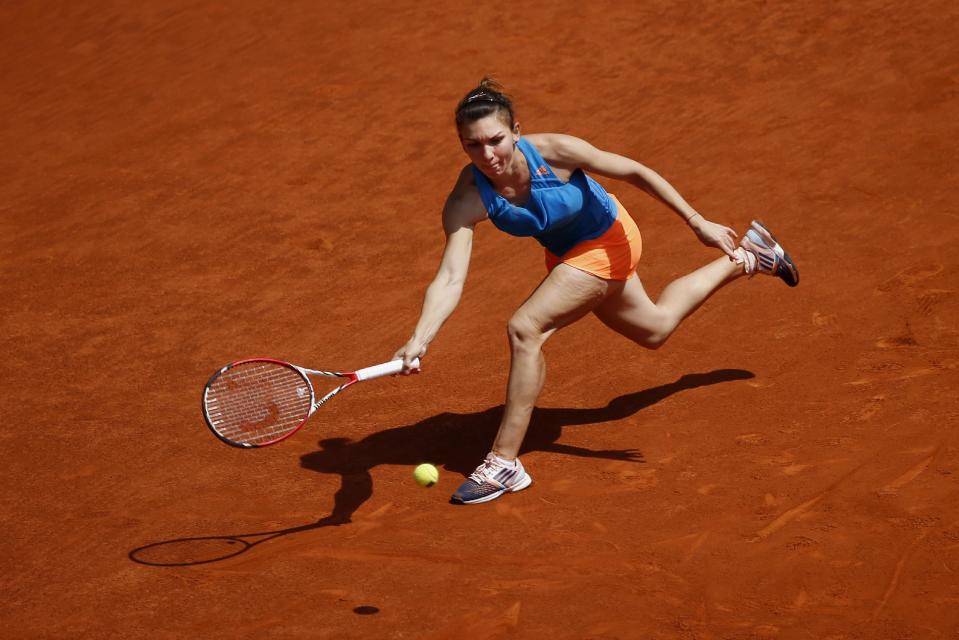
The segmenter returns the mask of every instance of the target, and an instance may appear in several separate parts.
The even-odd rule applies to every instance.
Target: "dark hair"
[[[514,114],[511,99],[504,91],[502,85],[491,78],[485,76],[479,85],[466,94],[457,107],[455,113],[455,123],[458,130],[464,124],[474,122],[491,114],[498,113],[505,114],[504,121],[508,121],[509,126],[512,130],[514,123]]]

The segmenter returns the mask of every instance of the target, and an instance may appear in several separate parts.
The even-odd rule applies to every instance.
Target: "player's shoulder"
[[[487,217],[487,213],[478,189],[474,173],[471,164],[467,164],[460,172],[454,185],[447,198],[443,214],[445,220],[455,219],[468,224],[473,224]]]
[[[460,171],[449,195],[448,201],[472,200],[473,196],[479,197],[478,190],[474,173],[472,169],[472,164],[467,164]]]
[[[461,169],[457,176],[456,182],[454,185],[454,191],[463,187],[475,187],[475,176],[472,167],[473,167],[472,163],[466,163]]]
[[[579,159],[584,147],[589,147],[587,142],[575,136],[561,133],[537,133],[523,136],[525,140],[534,146],[547,162],[561,162]]]

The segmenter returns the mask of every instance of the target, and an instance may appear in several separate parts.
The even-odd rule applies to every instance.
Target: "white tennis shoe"
[[[525,470],[519,459],[509,461],[501,458],[490,452],[485,459],[461,486],[454,493],[451,498],[451,502],[458,504],[475,504],[493,500],[508,492],[516,492],[529,487],[532,482],[532,478]]]
[[[740,243],[746,273],[751,277],[757,273],[761,273],[778,277],[791,287],[797,286],[799,282],[799,274],[798,269],[793,261],[769,230],[761,222],[754,220]]]

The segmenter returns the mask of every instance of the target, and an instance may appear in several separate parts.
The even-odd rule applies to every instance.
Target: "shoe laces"
[[[775,274],[780,262],[780,258],[774,247],[767,244],[765,240],[751,229],[742,240],[740,246],[745,252],[747,258],[745,268],[745,272],[751,277],[756,273]],[[762,264],[764,259],[771,264]]]
[[[506,464],[501,460],[490,454],[468,478],[479,484],[480,484],[492,478],[500,470],[506,467]]]
[[[744,268],[744,272],[751,278],[755,275],[757,268],[758,260],[755,254],[744,246],[740,246],[735,251],[737,264],[742,264]]]

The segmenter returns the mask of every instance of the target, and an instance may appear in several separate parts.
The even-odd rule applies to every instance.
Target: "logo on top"
[[[543,176],[548,175],[549,171],[547,167],[544,165],[540,165],[537,169],[535,173],[539,176]]]

